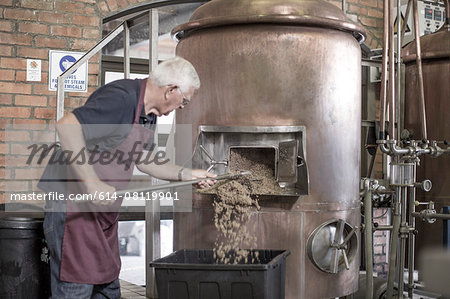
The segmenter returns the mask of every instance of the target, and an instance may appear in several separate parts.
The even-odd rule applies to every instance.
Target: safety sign
[[[41,64],[42,66],[41,60],[33,59],[27,59],[27,81],[35,81],[40,82],[41,80]]]
[[[49,90],[53,91],[57,89],[57,80],[58,76],[68,69],[72,65],[80,58],[84,55],[84,53],[52,50],[50,50],[49,55]],[[88,83],[88,63],[83,63],[79,68],[74,71],[65,79],[64,86],[64,91],[81,92],[86,92]]]

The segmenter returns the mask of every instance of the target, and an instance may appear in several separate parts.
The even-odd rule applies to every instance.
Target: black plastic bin
[[[154,261],[149,265],[155,268],[158,295],[158,299],[280,299],[285,298],[285,277],[286,259],[290,252],[283,250],[252,250],[250,254],[259,251],[259,263],[251,264],[239,264],[233,265],[215,264],[212,249],[183,249],[175,252],[166,257]]]
[[[50,271],[46,246],[44,239],[43,228],[43,221],[38,219],[26,218],[0,218],[0,298],[3,299],[47,299],[50,295]]]

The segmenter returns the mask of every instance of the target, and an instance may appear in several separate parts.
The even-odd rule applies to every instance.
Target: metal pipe
[[[377,228],[376,226],[374,230],[377,231],[383,231],[387,230],[388,231],[392,231],[393,227],[392,225],[379,225]]]
[[[342,9],[345,15],[346,13],[347,15],[346,11],[346,0],[342,0]]]
[[[398,119],[393,119],[394,123],[397,123],[397,129],[396,136],[400,137],[401,131],[400,133],[401,128],[400,121],[400,112],[401,90],[401,65],[402,61],[401,56],[401,44],[402,40],[400,32],[401,32],[401,28],[402,22],[399,20],[402,20],[401,9],[401,0],[397,0],[397,52],[396,71],[397,69],[396,76],[396,99],[395,103],[396,115]]]
[[[425,148],[414,146],[403,148],[396,145],[396,143],[391,143],[390,146],[390,154],[395,155],[414,155],[429,154],[433,154],[434,150],[433,149],[429,147]]]
[[[425,100],[423,78],[422,62],[421,53],[421,48],[419,32],[418,8],[417,0],[413,0],[414,27],[415,40],[416,50],[416,61],[418,76],[419,97],[420,103],[419,101],[420,111],[420,118],[422,127],[422,135],[424,139],[428,139],[427,135],[426,116]]]
[[[398,265],[399,263],[398,290],[398,298],[403,298],[404,284],[404,271],[405,267],[406,247],[406,239],[409,233],[405,233],[404,228],[408,228],[407,221],[407,187],[402,187],[401,206],[401,223],[400,228],[401,226],[400,241],[400,254],[398,258],[399,260]]]
[[[365,241],[365,248],[366,270],[366,299],[373,299],[373,237],[372,209],[372,192],[370,186],[370,179],[365,179],[365,187],[366,191],[364,199],[364,211],[365,235],[364,233]]]
[[[396,140],[395,122],[396,118],[396,114],[395,87],[395,63],[394,40],[394,0],[389,0],[389,88],[388,92],[389,96],[389,106],[390,114],[389,119],[391,139]]]
[[[130,76],[130,29],[128,24],[128,20],[123,23],[124,31],[124,42],[123,40],[124,46],[124,62],[123,60],[124,66],[124,78],[129,80]]]
[[[425,210],[424,210],[421,212],[413,212],[412,215],[414,217],[420,218],[424,220],[431,219],[441,219],[450,220],[450,214],[431,213],[424,213],[423,211],[427,211]]]
[[[149,70],[153,72],[154,68],[158,65],[158,52],[159,22],[158,10],[157,9],[153,9],[149,11],[149,35],[150,33],[149,40],[150,45],[149,52]]]
[[[414,282],[414,262],[415,247],[414,249],[415,243],[415,235],[412,230],[409,232],[408,255],[408,294],[409,298],[413,298]],[[415,228],[415,218],[411,216],[414,211],[415,213],[415,203],[416,191],[415,187],[408,187],[409,202],[408,200],[409,208],[409,213],[408,217],[409,227]],[[417,165],[415,162],[413,170],[413,180],[416,181],[416,171]]]
[[[160,205],[159,201],[152,201],[150,202],[146,201],[146,211],[145,215],[146,225],[146,290],[146,298],[156,298],[158,297],[156,285],[156,281],[155,268],[149,267],[150,261],[151,261],[161,257],[160,219]],[[157,51],[159,24],[158,9],[151,9],[148,11],[149,25],[149,71],[153,71],[158,64]],[[154,135],[156,144],[158,144],[157,137],[158,139],[158,132],[156,131]]]
[[[393,227],[390,238],[389,259],[389,265],[388,280],[386,298],[393,298],[394,285],[396,265],[396,260],[398,244],[398,237],[400,226],[400,202],[399,202],[401,194],[401,188],[396,186],[396,195],[394,204],[393,209]]]
[[[379,143],[379,147],[383,154],[384,153],[388,155],[390,155],[391,154],[389,146],[387,143]]]
[[[386,133],[385,135],[386,130],[385,126],[386,118],[387,93],[387,75],[388,53],[388,48],[389,26],[389,15],[388,0],[384,0],[383,24],[383,43],[382,66],[381,82],[380,99],[380,125],[379,140],[386,140]],[[382,147],[382,145],[379,146]]]
[[[415,149],[411,148],[402,148],[396,145],[396,143],[392,143],[391,145],[390,143],[390,148],[391,154],[396,155],[404,155],[411,154],[411,155],[415,153],[416,152]]]
[[[404,148],[397,146],[397,140],[389,140],[385,141],[380,139],[377,143],[378,143],[381,151],[386,154],[396,156],[403,155],[416,156],[424,154],[430,154],[433,158],[445,153],[450,153],[450,148],[443,149],[436,145],[436,142],[428,142],[424,147],[416,145],[408,146]]]

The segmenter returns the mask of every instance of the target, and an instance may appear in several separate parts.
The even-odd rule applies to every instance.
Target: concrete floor
[[[120,280],[121,290],[121,299],[148,299],[145,295],[146,290],[144,286],[136,285],[126,281],[122,280]],[[418,290],[417,294],[413,294],[413,299],[430,299],[443,298],[439,296],[431,296],[428,294],[423,293],[419,291]],[[407,292],[406,294],[405,292],[404,297],[404,298],[408,298]]]
[[[120,280],[121,290],[121,298],[124,299],[146,299],[145,294],[145,287],[133,284],[129,282],[122,280]]]

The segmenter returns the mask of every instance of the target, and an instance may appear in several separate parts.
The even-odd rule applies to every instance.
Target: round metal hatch
[[[337,273],[349,267],[349,265],[354,259],[357,253],[358,245],[358,241],[356,231],[357,228],[352,226],[348,223],[341,219],[337,220],[331,220],[324,223],[317,227],[309,237],[307,247],[308,256],[316,267],[325,272],[330,273]]]
[[[175,39],[179,40],[190,32],[201,29],[222,26],[242,24],[248,24],[267,23],[296,26],[307,26],[329,28],[348,32],[353,34],[359,42],[363,42],[366,35],[365,30],[360,26],[348,20],[342,11],[337,7],[323,0],[273,0],[269,1],[263,0],[214,0],[203,5],[194,12],[188,23],[177,26],[171,31]]]

